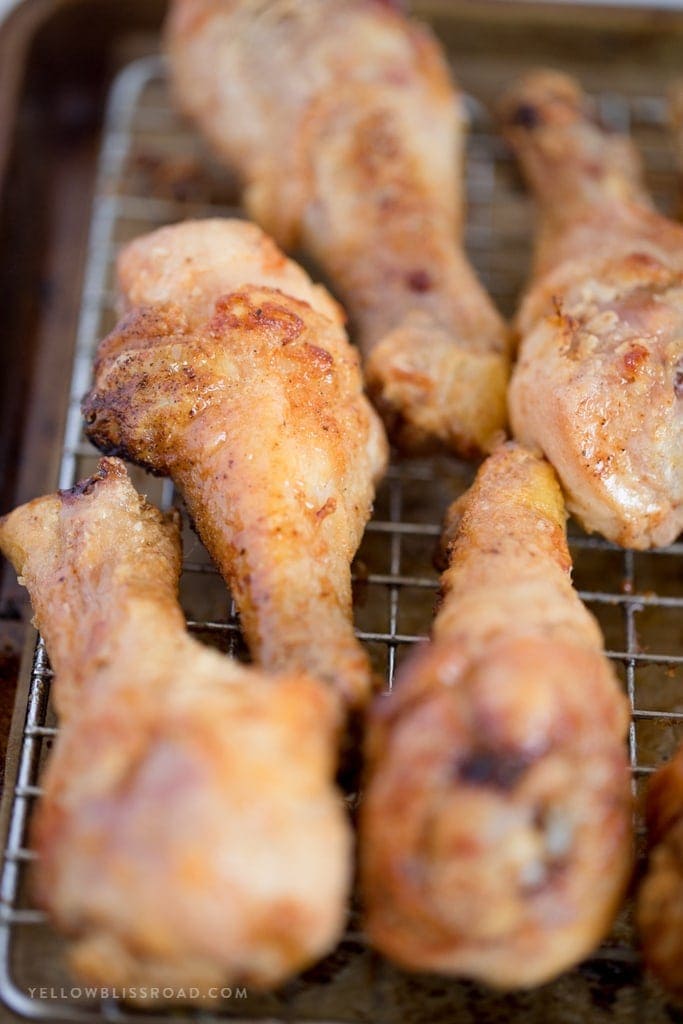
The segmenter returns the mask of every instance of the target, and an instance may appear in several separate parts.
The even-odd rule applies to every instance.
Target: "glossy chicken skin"
[[[429,32],[385,3],[362,0],[174,0],[165,29],[173,91],[180,105],[198,124],[219,154],[242,176],[246,209],[284,248],[305,247],[325,271],[356,325],[369,388],[397,443],[407,450],[445,445],[467,456],[490,450],[505,428],[508,361],[508,333],[462,251],[461,194],[464,113],[440,48]]]
[[[367,754],[367,786],[360,819],[361,877],[369,938],[383,953],[409,968],[468,976],[504,989],[541,984],[582,959],[608,931],[631,870],[631,796],[624,741],[628,722],[627,703],[601,647],[599,628],[572,588],[561,493],[551,467],[521,448],[506,444],[483,464],[472,488],[449,510],[445,534],[449,564],[441,579],[442,599],[430,642],[417,650],[401,669],[393,694],[378,698],[371,710]]]
[[[651,848],[647,871],[638,895],[636,916],[646,963],[659,979],[679,1000],[683,1000],[683,747],[680,747],[674,757],[651,778],[648,788],[646,803],[646,817],[649,841]]]
[[[537,200],[539,222],[534,274],[516,321],[522,343],[508,398],[513,432],[521,442],[544,453],[558,472],[569,508],[586,528],[624,546],[642,549],[671,543],[683,527],[683,229],[655,212],[642,184],[637,156],[628,139],[607,133],[596,124],[574,80],[554,72],[538,71],[522,79],[506,96],[502,105],[504,129]]]
[[[89,437],[102,451],[119,454],[172,478],[181,488],[199,534],[226,579],[237,602],[245,635],[255,658],[267,669],[305,669],[334,685],[350,706],[364,702],[370,682],[369,662],[352,631],[350,565],[371,510],[375,481],[384,469],[388,449],[381,423],[363,394],[357,356],[346,339],[338,307],[253,225],[228,220],[188,222],[147,234],[124,249],[119,260],[119,278],[125,302],[136,305],[101,344],[97,355],[94,386],[82,405]]]
[[[0,521],[0,545],[28,589],[55,673],[54,695],[61,728],[44,779],[44,794],[32,821],[32,844],[38,855],[34,881],[41,904],[70,939],[69,961],[78,977],[97,985],[197,987],[206,998],[210,987],[233,983],[270,987],[309,964],[333,947],[343,926],[350,871],[351,840],[342,802],[333,785],[339,705],[327,687],[301,674],[267,676],[200,645],[188,635],[176,595],[180,564],[179,525],[139,498],[118,459],[102,459],[96,474],[72,489],[29,502]]]

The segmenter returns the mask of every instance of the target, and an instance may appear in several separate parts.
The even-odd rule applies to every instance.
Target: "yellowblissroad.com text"
[[[225,987],[215,986],[202,989],[195,987],[162,987],[148,986],[126,987],[105,987],[83,986],[66,987],[56,986],[28,987],[28,994],[31,999],[48,1000],[66,1000],[70,1001],[89,1000],[156,1001],[154,1000],[183,1002],[202,1000],[226,1000],[237,999],[244,1000],[248,998],[248,990],[244,987]]]

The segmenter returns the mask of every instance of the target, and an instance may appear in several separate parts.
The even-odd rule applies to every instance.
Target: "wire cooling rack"
[[[264,996],[230,989],[216,1011],[186,1011],[193,1020],[236,1019],[374,1022],[378,1024],[505,1021],[514,1024],[541,1022],[683,1022],[683,1018],[642,973],[635,946],[631,909],[627,905],[605,946],[579,968],[536,992],[500,996],[471,983],[401,973],[369,949],[359,930],[349,930],[335,954],[276,994]],[[235,184],[170,109],[161,60],[147,57],[128,66],[118,77],[110,97],[98,173],[60,479],[64,489],[94,470],[97,455],[82,435],[79,402],[89,383],[94,346],[116,322],[113,264],[118,245],[157,226],[189,217],[240,216]],[[633,705],[629,747],[635,787],[683,741],[683,543],[650,553],[625,552],[575,529],[570,532],[576,585],[603,628],[606,647]],[[27,825],[34,800],[40,795],[40,770],[57,731],[50,703],[50,668],[42,642],[37,641],[29,685],[26,718],[18,757],[0,887],[0,997],[15,1013],[34,1020],[118,1022],[177,1019],[178,1011],[138,1012],[119,1003],[115,994],[75,988],[63,965],[63,943],[32,904],[27,875],[33,855],[27,845]],[[390,688],[402,656],[429,630],[437,581],[431,558],[445,508],[471,482],[471,467],[443,458],[392,463],[354,567],[356,625],[377,670]],[[484,108],[469,100],[472,128],[468,151],[468,249],[484,281],[506,314],[512,311],[528,266],[531,210],[504,148],[490,127]],[[243,657],[236,611],[202,546],[186,525],[181,595],[191,630],[208,642]],[[599,97],[603,118],[617,129],[632,131],[646,159],[650,186],[661,206],[671,214],[678,197],[662,99]],[[171,484],[132,470],[133,481],[155,502],[167,506],[177,500]],[[642,847],[642,826],[636,826],[637,843]]]

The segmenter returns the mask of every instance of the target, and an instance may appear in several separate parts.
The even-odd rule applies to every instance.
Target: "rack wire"
[[[89,383],[94,346],[116,321],[114,258],[119,244],[159,225],[188,217],[241,216],[235,184],[213,161],[169,106],[162,62],[155,57],[134,61],[119,76],[110,95],[99,165],[59,484],[65,489],[94,469],[97,456],[82,434],[79,402]],[[626,907],[606,944],[581,967],[534,993],[499,996],[470,983],[402,974],[371,951],[358,930],[350,930],[334,955],[275,995],[231,993],[216,1011],[186,1011],[196,1021],[233,1019],[403,1022],[568,1021],[683,1021],[642,973],[635,945],[631,909]],[[577,588],[603,628],[607,649],[634,709],[628,744],[635,789],[683,740],[683,543],[648,553],[626,552],[572,527],[570,535]],[[27,870],[33,857],[26,840],[31,808],[40,791],[41,768],[58,729],[50,705],[51,672],[43,643],[37,638],[0,883],[0,998],[16,1013],[28,1019],[72,1022],[170,1020],[167,1010],[144,1015],[110,998],[74,988],[63,966],[63,944],[31,901]],[[472,468],[445,457],[392,463],[354,567],[356,624],[376,669],[390,689],[404,653],[428,633],[438,578],[430,563],[444,510],[472,479]],[[467,167],[468,249],[481,276],[505,313],[511,312],[528,268],[530,208],[507,154],[479,103],[468,99],[472,124]],[[181,594],[190,629],[206,641],[243,657],[237,614],[204,549],[186,524]],[[671,214],[678,197],[662,99],[600,95],[601,116],[612,126],[633,133],[645,157],[650,185],[661,206]],[[130,473],[139,488],[164,507],[178,501],[170,481],[158,481],[135,469]]]

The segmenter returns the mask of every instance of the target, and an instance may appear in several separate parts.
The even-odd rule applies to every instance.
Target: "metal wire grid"
[[[148,58],[129,65],[117,79],[110,98],[99,164],[59,486],[66,488],[93,469],[96,456],[82,434],[79,402],[90,381],[93,348],[116,319],[112,263],[118,243],[156,226],[191,216],[241,215],[229,180],[192,162],[198,141],[176,119],[167,102],[160,59]],[[607,652],[622,678],[634,711],[628,744],[635,787],[683,738],[683,542],[657,552],[636,555],[575,531],[571,537],[577,587],[606,632]],[[357,630],[390,689],[402,654],[427,633],[437,580],[429,555],[439,533],[442,512],[470,481],[472,469],[447,458],[392,464],[355,566]],[[0,996],[16,1013],[34,1020],[127,1022],[142,1018],[109,998],[84,1004],[79,998],[65,1000],[50,986],[69,983],[55,964],[61,947],[27,896],[26,867],[33,857],[25,842],[31,803],[40,793],[40,768],[56,732],[49,699],[51,673],[43,643],[37,640],[0,884]],[[489,127],[483,108],[469,100],[473,124],[468,158],[468,248],[485,282],[505,311],[509,313],[525,273],[529,230],[501,226],[502,210],[528,208],[502,144]],[[239,655],[239,626],[234,608],[200,544],[188,532],[182,588],[190,629]],[[660,99],[600,96],[602,116],[617,129],[632,130],[642,145],[655,194],[670,210],[676,194],[664,129],[665,107]],[[525,999],[488,997],[487,1006],[498,1005],[498,1020],[569,1019],[559,1007],[578,998],[574,971],[561,983],[569,994],[562,1003],[562,989]],[[323,998],[305,1008],[308,988],[319,994],[314,973],[292,991],[250,1007],[249,1017],[331,1019]],[[415,998],[428,1000],[432,1021],[438,1018],[433,994],[366,952],[377,993],[351,1020],[385,1019],[378,1006],[390,987],[410,986]],[[638,965],[628,911],[593,962]],[[623,1019],[653,1021],[663,1001],[638,980]],[[450,1021],[454,1006],[462,1008],[457,1020],[479,1019],[471,1007],[471,986],[440,982],[447,990]],[[167,506],[175,500],[172,484],[132,474],[154,501]],[[210,1017],[199,1011],[189,1015],[204,1020],[244,1013],[242,1007],[228,1007]],[[602,1020],[593,1001],[587,1019]],[[36,980],[37,995],[30,996],[28,977]],[[397,1002],[397,1021],[404,1011]],[[342,974],[349,962],[342,956]]]

